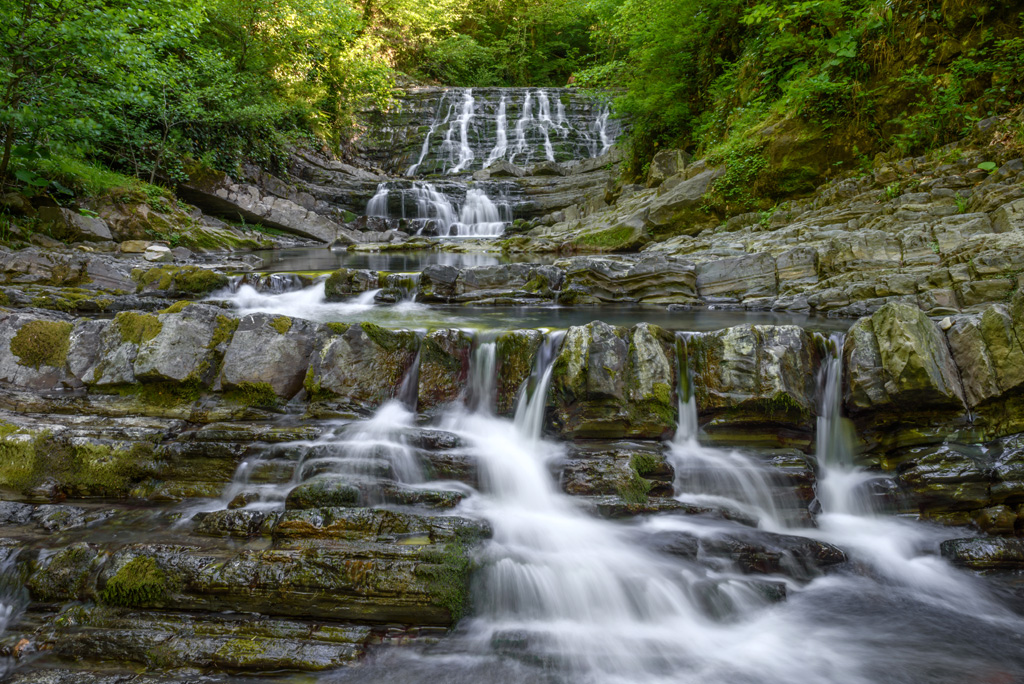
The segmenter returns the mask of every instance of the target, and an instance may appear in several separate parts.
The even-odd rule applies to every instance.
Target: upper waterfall
[[[611,117],[609,103],[569,88],[414,88],[400,97],[393,111],[383,114],[361,142],[364,154],[392,173],[405,176],[448,175],[473,172],[501,160],[524,166],[547,161],[569,163],[594,157],[608,151],[621,131],[619,122]]]

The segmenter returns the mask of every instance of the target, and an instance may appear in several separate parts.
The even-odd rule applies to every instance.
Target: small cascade
[[[555,331],[548,334],[538,351],[531,376],[521,389],[516,408],[514,422],[519,431],[528,439],[540,439],[543,428],[544,413],[553,365],[565,335],[565,331]]]
[[[414,413],[418,410],[419,378],[421,365],[422,349],[420,348],[417,352],[412,365],[408,370],[399,389],[396,399],[410,412]]]
[[[531,94],[528,90],[525,94],[520,118],[517,120],[515,128],[516,134],[516,143],[514,151],[509,160],[510,162],[515,163],[519,155],[525,155],[525,162],[529,162],[529,145],[527,139],[527,128],[533,120]]]
[[[383,275],[383,283],[384,287],[376,297],[374,301],[384,301],[389,303],[414,302],[416,297],[419,282],[421,275],[420,271],[412,273],[392,273]]]
[[[372,217],[379,217],[388,218],[388,212],[389,189],[388,184],[382,182],[377,187],[377,191],[369,201],[366,208],[366,215]]]
[[[503,158],[508,148],[507,131],[506,96],[502,94],[496,117],[496,141],[484,164],[485,168],[490,165],[495,161]]]
[[[496,343],[491,335],[489,340],[480,340],[473,350],[470,362],[468,389],[465,403],[470,410],[481,413],[493,414],[496,397]]]
[[[450,228],[449,235],[484,237],[498,237],[502,235],[506,226],[511,222],[511,209],[506,202],[500,206],[494,203],[483,190],[472,188],[467,191],[465,202],[460,213],[459,222]]]
[[[606,105],[598,117],[595,122],[595,129],[601,146],[599,151],[592,156],[599,156],[605,154],[611,147],[614,142],[608,130],[608,122],[610,114],[610,106]]]
[[[835,334],[828,338],[819,336],[818,340],[828,352],[819,372],[819,408],[817,422],[816,453],[821,471],[817,484],[817,497],[825,512],[845,514],[865,514],[873,510],[866,487],[874,478],[854,463],[854,443],[855,437],[852,424],[842,416],[842,380],[843,374],[842,357],[843,335]]]
[[[551,116],[550,103],[547,93],[543,90],[538,90],[538,120],[544,145],[545,156],[548,161],[555,161],[554,150],[550,140],[549,130],[555,126]]]
[[[443,191],[436,184],[420,181],[382,183],[367,208],[367,212],[373,211],[373,215],[392,221],[407,221],[410,229],[418,235],[435,235],[441,237],[499,237],[513,220],[511,199],[502,194],[502,185],[493,183],[488,186],[499,191],[493,199],[484,188],[448,184]],[[459,192],[466,193],[459,199]]]
[[[454,104],[448,104],[447,108],[445,107],[447,99],[447,92],[439,101],[438,108],[424,141],[417,162],[410,167],[405,175],[410,176],[414,176],[426,157],[430,149],[430,141],[437,128],[448,123],[454,110]],[[446,108],[446,113],[442,121],[439,113]]]
[[[299,291],[309,286],[310,280],[293,273],[283,273],[265,274],[252,273],[239,276],[231,276],[228,287],[231,292],[236,293],[244,286],[250,288],[256,292],[275,295]]]
[[[474,113],[475,100],[472,94],[472,89],[467,89],[464,94],[458,117],[450,123],[442,148],[442,153],[446,155],[446,163],[455,163],[453,167],[446,171],[450,174],[457,174],[467,168],[474,158],[474,153],[469,144],[468,132]],[[457,148],[452,138],[457,128],[459,137]]]
[[[774,530],[785,528],[786,523],[776,502],[778,487],[769,468],[750,456],[734,450],[719,449],[701,445],[698,440],[699,426],[692,372],[689,366],[687,349],[688,337],[684,332],[677,335],[677,357],[679,365],[678,391],[678,424],[676,435],[667,452],[667,457],[675,469],[675,490],[678,498],[685,501],[708,503],[742,511],[756,518],[762,527]]]
[[[30,602],[29,593],[25,586],[25,574],[22,566],[19,562],[20,549],[16,547],[0,547],[0,637],[4,636],[8,630],[19,621]],[[4,677],[16,668],[16,662],[13,657],[0,656],[0,678]]]

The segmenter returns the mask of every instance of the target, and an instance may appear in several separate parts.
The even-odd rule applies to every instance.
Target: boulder
[[[342,268],[330,274],[325,282],[325,294],[327,301],[333,302],[344,301],[352,295],[379,288],[379,277],[378,272],[370,270],[362,270]]]
[[[421,411],[429,411],[457,401],[466,388],[470,369],[470,360],[474,344],[473,336],[463,331],[456,329],[444,329],[431,332],[424,337],[420,349],[420,361],[418,391],[418,406]]]
[[[533,165],[529,170],[528,175],[533,176],[565,176],[569,173],[563,165],[553,161],[545,161]]]
[[[509,177],[520,178],[525,175],[525,171],[516,165],[504,160],[497,160],[480,171],[475,172],[473,176],[475,180],[486,180],[490,178]]]
[[[397,396],[404,379],[412,367],[419,349],[419,340],[415,333],[408,331],[393,331],[368,322],[357,325],[327,324],[318,330],[304,385],[312,400],[324,402],[351,410],[366,412],[372,411],[388,400]]]
[[[977,413],[977,422],[993,431],[1003,434],[1024,429],[1024,413],[1018,397],[1024,392],[1024,295],[1018,293],[1009,304],[992,304],[979,314],[958,317],[945,333],[961,379],[968,406]]]
[[[501,334],[496,341],[496,391],[495,410],[498,415],[507,416],[512,415],[515,411],[521,389],[532,373],[537,352],[544,340],[544,334],[537,330],[516,330]]]
[[[173,261],[173,255],[170,248],[165,245],[157,244],[150,244],[143,253],[143,258],[149,262],[169,262]]]
[[[584,326],[574,326],[569,329],[553,366],[547,404],[547,426],[566,439],[589,438],[635,438],[658,439],[670,435],[676,424],[674,337],[660,328],[642,323],[629,329],[597,321]]]
[[[68,372],[68,361],[74,324],[68,320],[48,319],[21,312],[7,312],[0,310],[0,363],[0,383],[15,387],[38,390],[49,390],[69,386],[80,386],[74,375]]]
[[[178,313],[159,315],[161,327],[155,337],[141,344],[133,366],[135,377],[141,381],[154,380],[184,382],[188,380],[209,382],[216,371],[214,362],[217,345],[230,339],[231,332],[237,323],[235,319],[225,316],[222,308],[193,303]]]
[[[650,163],[647,179],[646,187],[657,187],[668,178],[684,171],[692,156],[681,149],[666,149],[656,153]]]
[[[1019,199],[1014,201],[1004,204],[992,212],[991,219],[994,232],[1024,231],[1024,199]]]
[[[652,227],[651,232],[656,236],[662,233],[674,235],[693,234],[698,224],[691,224],[688,220],[690,213],[699,208],[705,195],[711,187],[712,183],[725,173],[725,169],[721,167],[712,167],[690,178],[674,184],[670,187],[664,183],[658,196],[654,199],[635,217]]]
[[[741,325],[715,332],[693,336],[687,343],[688,358],[694,377],[694,389],[699,418],[709,438],[769,445],[782,444],[806,445],[814,429],[817,410],[816,381],[822,358],[821,346],[804,330],[795,326],[763,326]]]
[[[625,257],[576,257],[556,263],[565,271],[563,290],[569,292],[582,293],[601,302],[612,303],[634,302],[655,303],[693,303],[698,301],[696,288],[697,270],[692,262],[682,258],[666,256],[662,254],[643,254],[635,258]]]
[[[104,241],[113,239],[110,229],[104,220],[95,216],[86,216],[68,209],[57,207],[41,207],[38,211],[38,219],[41,225],[47,228],[53,236],[69,242],[79,240]]]
[[[977,570],[1024,570],[1024,539],[993,538],[968,538],[942,541],[940,553],[954,564]]]
[[[861,319],[850,329],[844,345],[845,405],[851,417],[891,423],[905,416],[919,416],[923,414],[958,414],[964,411],[964,394],[955,364],[945,338],[936,325],[916,306],[900,302],[885,304],[870,317]]]
[[[269,389],[280,399],[290,399],[301,389],[306,375],[313,346],[316,324],[305,320],[259,313],[243,317],[225,353],[220,378],[224,389],[251,390]]]
[[[699,296],[707,302],[737,302],[752,298],[776,296],[778,290],[775,261],[767,252],[734,257],[702,263],[697,266],[696,288]]]

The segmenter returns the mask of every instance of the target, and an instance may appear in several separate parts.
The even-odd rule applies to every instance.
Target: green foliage
[[[852,163],[856,157],[891,151],[894,156],[915,153],[962,137],[978,119],[1015,109],[1024,99],[1024,49],[1020,8],[1007,4],[943,3],[940,7],[915,0],[891,3],[874,0],[594,0],[589,4],[598,17],[595,33],[596,60],[576,79],[585,85],[626,88],[617,101],[618,110],[631,118],[626,176],[642,176],[647,162],[661,145],[696,147],[699,154],[721,145],[752,141],[781,121],[796,122],[788,130],[800,130],[825,142],[838,162]]]
[[[60,369],[65,365],[70,346],[70,335],[74,326],[70,322],[34,320],[23,324],[10,342],[10,350],[18,359],[18,364],[38,369],[44,365]]]
[[[122,566],[114,576],[109,579],[100,593],[100,599],[106,604],[131,608],[150,607],[159,607],[166,600],[169,593],[169,583],[166,573],[160,568],[155,559],[147,556],[138,556]]]

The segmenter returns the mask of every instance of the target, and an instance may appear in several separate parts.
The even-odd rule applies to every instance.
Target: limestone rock
[[[0,311],[0,382],[16,387],[38,390],[49,390],[69,386],[79,385],[75,377],[68,372],[68,358],[74,324],[69,321],[42,318],[26,313]]]
[[[1007,203],[992,212],[991,218],[994,232],[1024,231],[1024,198]]]
[[[661,328],[642,323],[632,328],[615,327],[599,321],[569,329],[553,367],[548,399],[548,426],[566,438],[661,438],[671,433],[676,424],[674,338]]]
[[[173,260],[173,256],[170,248],[164,245],[156,244],[150,244],[145,250],[142,257],[149,262],[169,262]]]
[[[521,389],[533,370],[535,357],[544,339],[543,334],[537,330],[517,330],[504,333],[496,339],[496,391],[495,410],[498,415],[507,416],[513,414],[516,409],[516,403]]]
[[[290,399],[301,389],[307,371],[316,325],[310,321],[266,314],[252,314],[242,318],[224,356],[221,380],[226,389],[242,389],[255,386],[268,386],[279,398]]]
[[[133,367],[136,378],[140,380],[163,380],[181,382],[192,379],[198,381],[208,377],[217,369],[213,368],[215,335],[220,328],[225,336],[229,336],[235,320],[224,315],[222,310],[216,307],[197,304],[192,304],[179,313],[160,315],[161,329],[156,336],[141,345]]]
[[[653,253],[634,258],[624,257],[576,257],[555,264],[565,269],[564,289],[568,291],[577,288],[602,302],[691,303],[697,301],[697,269],[690,260]]]
[[[397,395],[404,379],[412,366],[419,348],[419,341],[415,333],[408,331],[392,331],[367,322],[359,325],[324,325],[318,330],[304,385],[312,400],[330,403],[350,410],[371,411]]]
[[[81,239],[95,241],[103,241],[112,239],[110,228],[103,219],[93,216],[86,216],[68,209],[57,207],[41,207],[38,211],[38,219],[42,225],[48,227],[52,235],[67,241],[72,241]]]
[[[684,171],[692,156],[680,149],[668,149],[659,151],[651,160],[647,179],[647,187],[657,187],[668,178]]]
[[[700,297],[710,302],[729,301],[741,301],[749,298],[774,296],[778,292],[775,260],[768,254],[762,253],[724,259],[702,263],[697,266],[696,286]]]
[[[817,412],[816,379],[822,356],[820,348],[806,331],[796,326],[761,326],[743,325],[693,337],[688,342],[688,355],[694,377],[694,389],[699,416],[705,432],[712,437],[741,438],[748,442],[766,444],[806,442],[814,428],[814,419]]]
[[[420,350],[420,358],[418,400],[419,410],[428,411],[456,401],[466,388],[473,345],[473,337],[466,332],[456,329],[435,330],[424,337]]]
[[[893,303],[885,305],[870,317],[859,320],[850,330],[844,346],[846,405],[851,415],[873,414],[879,418],[926,412],[958,412],[964,409],[963,391],[952,356],[944,336],[930,319],[916,306],[903,303]]]

